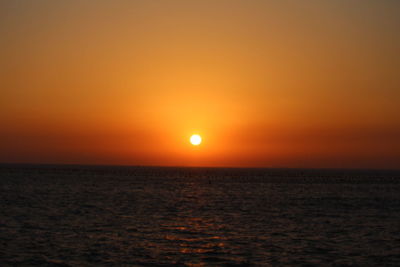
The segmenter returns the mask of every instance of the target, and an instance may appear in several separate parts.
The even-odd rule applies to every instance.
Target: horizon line
[[[39,166],[63,166],[100,167],[115,167],[148,168],[189,168],[228,169],[274,169],[313,170],[359,170],[382,171],[400,171],[400,168],[384,168],[372,167],[368,168],[362,167],[304,167],[282,166],[207,166],[185,165],[153,165],[147,164],[139,165],[131,164],[133,165],[125,164],[106,164],[84,163],[46,163],[24,162],[0,162],[0,166],[13,165],[28,166],[26,165]]]

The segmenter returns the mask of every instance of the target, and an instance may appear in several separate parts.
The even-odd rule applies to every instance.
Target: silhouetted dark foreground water
[[[0,166],[0,266],[114,266],[157,266],[180,265],[185,266],[310,265],[400,265],[400,172],[327,170],[166,168],[122,167],[33,166]]]

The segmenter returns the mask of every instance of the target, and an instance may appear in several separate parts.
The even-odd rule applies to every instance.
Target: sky
[[[76,1],[39,0],[35,1],[0,0],[0,162],[187,166],[354,168],[400,168],[400,2],[393,0],[338,0],[312,1],[210,0]],[[192,134],[200,134],[204,140],[200,146],[192,146],[188,140]]]

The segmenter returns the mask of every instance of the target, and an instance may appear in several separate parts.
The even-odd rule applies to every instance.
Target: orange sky
[[[13,1],[0,1],[0,162],[205,166],[320,167],[345,167],[400,168],[400,3],[396,1],[243,1],[228,0],[198,1]],[[188,141],[192,133],[202,134],[203,142],[199,147],[192,147]]]

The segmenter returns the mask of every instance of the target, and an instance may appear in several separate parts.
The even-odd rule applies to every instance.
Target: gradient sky
[[[0,0],[0,162],[207,166],[400,168],[400,1],[390,0],[297,1],[225,0],[178,1],[173,0],[113,1],[32,1]],[[203,145],[192,147],[188,141],[193,132],[203,136]]]

